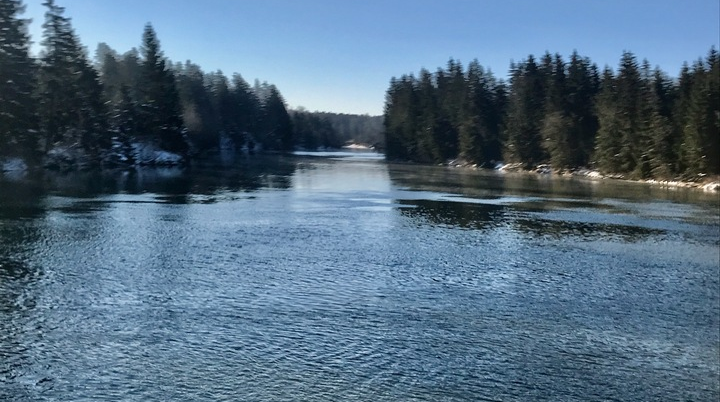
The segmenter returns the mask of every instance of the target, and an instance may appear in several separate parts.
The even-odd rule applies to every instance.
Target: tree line
[[[295,130],[297,146],[304,149],[332,148],[336,149],[351,143],[373,146],[377,149],[382,149],[384,141],[382,116],[377,116],[324,112],[310,112],[301,107],[290,112]]]
[[[636,178],[679,178],[692,179],[708,174],[720,174],[720,56],[713,47],[705,58],[683,66],[679,77],[673,79],[658,68],[651,68],[647,61],[639,62],[632,52],[623,52],[617,72],[606,66],[602,71],[589,59],[574,52],[567,61],[561,55],[547,53],[538,60],[532,55],[519,62],[511,64],[508,82],[499,80],[475,59],[465,69],[459,61],[451,59],[446,67],[433,73],[422,68],[418,75],[408,74],[392,78],[386,96],[384,119],[387,159],[441,164],[451,159],[481,166],[493,166],[500,161],[519,164],[528,170],[549,163],[553,169],[564,171],[591,167],[604,173]]]
[[[50,165],[57,162],[58,154],[77,158],[68,164],[105,165],[130,165],[146,163],[140,154],[147,148],[174,153],[184,162],[193,157],[229,150],[251,152],[255,150],[290,151],[299,146],[311,149],[322,146],[327,148],[343,146],[343,135],[322,114],[289,111],[279,90],[273,85],[256,80],[252,86],[239,74],[225,75],[220,71],[207,73],[190,61],[175,64],[165,57],[156,33],[149,23],[144,28],[140,47],[121,54],[104,43],[99,44],[93,60],[87,54],[63,9],[53,0],[46,0],[43,4],[46,9],[40,52],[36,58],[30,55],[29,21],[19,17],[24,11],[22,0],[0,0],[0,157],[19,156],[32,163]]]

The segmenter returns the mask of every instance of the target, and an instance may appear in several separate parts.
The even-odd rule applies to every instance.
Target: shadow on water
[[[422,200],[399,200],[400,208],[400,213],[404,216],[427,222],[434,225],[480,230],[495,227],[506,219],[503,215],[506,211],[507,207],[500,205],[466,203],[450,201]]]
[[[84,199],[90,199],[105,195],[124,194],[150,194],[155,196],[155,201],[170,203],[187,203],[196,202],[197,198],[192,196],[210,196],[227,192],[251,192],[263,189],[286,189],[290,187],[296,161],[291,157],[265,156],[255,156],[234,161],[232,165],[224,165],[216,161],[199,161],[188,168],[172,167],[152,167],[129,170],[101,171],[54,172],[50,171],[38,172],[15,179],[8,179],[0,175],[0,213],[6,217],[42,214],[43,209],[42,202],[43,198],[48,195]],[[89,203],[79,207],[78,212],[82,212],[84,207],[90,210],[97,207]],[[200,202],[212,202],[212,197],[203,197]]]
[[[456,168],[432,166],[397,164],[389,164],[388,170],[393,183],[402,188],[425,191],[448,192],[476,198],[490,199],[509,196],[534,198],[585,200],[597,205],[594,201],[606,199],[617,199],[632,202],[645,202],[653,200],[663,200],[671,202],[700,204],[714,208],[718,207],[718,195],[690,188],[670,188],[652,184],[615,180],[602,180],[579,177],[569,177],[523,173],[500,172],[495,170]]]
[[[665,230],[613,223],[601,222],[547,219],[520,204],[504,205],[438,200],[399,200],[401,215],[411,218],[417,222],[423,222],[435,226],[439,226],[488,231],[501,227],[505,227],[516,231],[529,237],[552,239],[577,238],[589,240],[601,238],[606,239],[614,239],[627,242],[639,241],[646,238],[666,234]]]

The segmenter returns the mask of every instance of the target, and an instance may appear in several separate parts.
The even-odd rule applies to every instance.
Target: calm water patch
[[[720,206],[717,196],[689,189],[668,190],[641,184],[470,171],[441,167],[386,164],[378,154],[345,152],[242,159],[231,166],[198,164],[190,168],[0,178],[0,401],[226,400],[411,401],[540,400],[717,400],[720,395]]]

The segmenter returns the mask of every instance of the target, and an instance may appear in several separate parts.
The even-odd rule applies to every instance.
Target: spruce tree
[[[70,19],[64,16],[64,9],[56,5],[54,0],[48,0],[42,4],[48,8],[45,17],[41,59],[38,82],[37,95],[39,102],[39,119],[44,141],[44,150],[48,150],[55,144],[70,146],[80,146],[87,154],[93,162],[98,162],[102,151],[109,147],[109,138],[107,130],[107,114],[103,100],[102,89],[97,73],[91,65],[71,25]]]
[[[216,109],[211,95],[210,83],[206,84],[206,80],[211,76],[206,76],[198,65],[187,61],[184,66],[180,65],[175,68],[176,79],[184,127],[188,130],[188,139],[198,150],[205,151],[211,149],[217,149],[219,145],[219,135],[222,128],[219,113]]]
[[[567,72],[567,110],[570,121],[569,135],[573,140],[574,148],[570,161],[570,167],[583,167],[589,164],[594,148],[595,138],[598,128],[598,123],[595,111],[595,98],[599,90],[599,79],[597,68],[589,59],[579,56],[577,52],[572,53]]]
[[[491,73],[483,69],[477,60],[473,60],[468,66],[467,75],[467,99],[462,110],[461,119],[461,125],[459,131],[459,157],[465,161],[480,165],[492,164],[501,158],[499,132],[501,121],[502,107],[496,98],[497,84]]]
[[[232,112],[227,112],[232,120],[234,128],[233,139],[238,144],[244,144],[253,149],[254,143],[250,143],[251,139],[250,137],[258,133],[261,115],[261,106],[259,100],[248,83],[241,75],[236,73],[232,76],[230,92],[230,101],[232,105]]]
[[[292,151],[294,147],[294,133],[291,119],[287,111],[284,100],[275,86],[271,85],[269,89],[269,94],[262,108],[262,131],[260,140],[265,148],[271,150],[277,150],[287,152]]]
[[[647,144],[641,125],[641,115],[643,88],[644,85],[640,74],[640,70],[635,56],[629,52],[625,52],[622,57],[616,81],[617,89],[617,108],[620,120],[619,122],[622,136],[618,158],[618,167],[620,171],[636,175],[640,173],[638,169],[642,169],[643,157]]]
[[[417,107],[418,113],[416,117],[417,121],[415,137],[416,141],[416,150],[415,160],[422,162],[431,162],[438,163],[443,161],[446,157],[447,150],[445,149],[449,127],[445,120],[445,116],[439,105],[438,92],[434,84],[432,75],[427,69],[422,69],[419,74],[417,86]]]
[[[683,133],[682,148],[683,163],[687,177],[694,179],[705,174],[720,174],[720,57],[717,51],[712,47],[705,62],[696,62],[693,71],[693,79]]]
[[[144,29],[141,51],[142,55],[139,86],[141,122],[140,133],[144,138],[157,142],[161,149],[177,153],[181,155],[186,155],[189,149],[185,136],[180,104],[174,75],[168,66],[160,48],[160,43],[152,26],[148,23]]]
[[[36,127],[35,104],[32,96],[35,84],[34,77],[35,65],[29,54],[29,40],[26,28],[28,21],[18,17],[25,10],[21,0],[1,0],[0,5],[0,157],[4,154],[23,154],[27,156],[34,156],[36,149],[36,140],[33,131]]]
[[[383,124],[386,138],[386,157],[391,160],[415,160],[417,156],[416,149],[415,127],[417,123],[415,117],[418,112],[418,104],[415,78],[411,75],[403,75],[398,79],[392,78],[386,96]]]
[[[646,158],[648,165],[640,172],[643,177],[672,178],[676,172],[675,137],[671,119],[673,83],[657,68],[651,74],[644,69],[644,78],[645,85],[642,114],[647,146]]]
[[[569,113],[569,107],[567,97],[568,93],[566,71],[566,66],[560,55],[556,54],[555,56],[545,55],[542,69],[545,80],[545,91],[544,116],[541,131],[544,148],[554,168],[561,169],[574,167],[578,146],[578,140],[571,126],[572,122]]]
[[[521,163],[528,168],[533,167],[547,160],[547,156],[542,146],[541,130],[544,113],[545,87],[543,76],[531,54],[526,61],[517,65],[512,72],[511,83],[511,91],[509,95],[507,116],[505,154],[507,161]]]
[[[605,173],[617,173],[621,172],[619,161],[620,152],[622,141],[623,133],[621,125],[621,112],[618,108],[618,95],[617,82],[613,72],[609,67],[606,67],[602,75],[600,90],[596,103],[596,110],[599,125],[595,145],[594,156],[593,154],[594,165],[601,171]]]

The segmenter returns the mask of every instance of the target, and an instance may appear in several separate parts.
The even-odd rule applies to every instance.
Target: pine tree
[[[261,115],[261,106],[259,100],[248,83],[241,75],[236,73],[232,76],[230,94],[232,107],[232,111],[226,113],[232,118],[235,142],[245,144],[252,149],[254,145],[249,137],[258,133]]]
[[[571,127],[572,122],[569,113],[569,107],[567,97],[568,93],[566,71],[566,66],[559,53],[552,57],[548,54],[544,58],[542,71],[545,78],[545,90],[544,117],[541,130],[544,148],[549,157],[550,161],[555,168],[562,169],[574,167],[578,144],[577,138]]]
[[[418,105],[417,98],[415,79],[412,75],[402,75],[400,79],[392,78],[390,82],[390,86],[386,94],[386,100],[384,110],[384,119],[383,124],[385,133],[386,149],[386,157],[391,160],[416,160],[416,138],[414,138]]]
[[[590,162],[595,143],[595,138],[598,128],[598,123],[595,111],[595,98],[599,90],[599,78],[596,66],[592,64],[588,58],[580,57],[576,51],[571,56],[567,72],[567,109],[570,120],[569,135],[573,140],[574,148],[570,162],[570,167],[580,167],[587,166]]]
[[[599,126],[595,143],[595,149],[593,157],[595,166],[601,171],[607,173],[617,173],[621,172],[619,161],[620,152],[623,135],[620,118],[621,112],[618,108],[618,92],[616,79],[611,69],[606,67],[603,73],[600,89],[597,99],[596,108]]]
[[[294,133],[291,119],[287,111],[284,100],[275,86],[271,84],[267,99],[263,105],[262,110],[262,125],[263,129],[260,140],[265,148],[271,150],[277,150],[287,152],[292,151],[294,147]]]
[[[436,73],[437,101],[439,109],[437,117],[436,140],[438,149],[440,153],[440,160],[444,160],[457,157],[458,153],[459,137],[460,128],[463,122],[463,111],[467,97],[467,85],[462,64],[454,59],[449,59],[445,72],[441,70]]]
[[[459,131],[459,158],[480,165],[491,164],[499,160],[501,156],[499,132],[501,122],[502,106],[497,103],[496,97],[497,84],[491,73],[484,70],[477,60],[473,60],[468,66],[467,77],[467,99],[462,110],[461,118],[462,122]]]
[[[146,24],[143,34],[143,44],[141,48],[142,58],[139,91],[140,89],[140,101],[141,123],[140,132],[143,137],[157,142],[162,149],[182,155],[186,155],[189,149],[185,136],[180,104],[174,75],[167,65],[166,61],[160,49],[160,43],[154,30],[151,25]]]
[[[676,172],[675,135],[671,119],[673,84],[657,67],[649,76],[644,77],[645,87],[643,106],[643,123],[647,132],[647,158],[649,166],[649,172],[642,172],[644,177],[667,178],[672,178]]]
[[[438,91],[434,84],[432,75],[427,69],[422,69],[419,74],[417,85],[417,107],[418,113],[416,117],[417,121],[415,137],[416,143],[416,153],[415,160],[422,162],[431,162],[438,163],[443,161],[446,157],[446,137],[449,126],[445,120],[445,116],[439,106]]]
[[[529,168],[546,161],[547,156],[543,149],[542,144],[541,130],[544,113],[545,87],[543,76],[535,62],[534,58],[531,54],[526,61],[516,66],[512,72],[511,85],[511,90],[508,101],[505,153],[506,159],[510,162],[518,162]]]
[[[36,127],[35,105],[32,95],[35,86],[34,77],[35,65],[29,55],[29,40],[26,30],[27,20],[21,19],[17,16],[25,10],[21,0],[1,0],[0,5],[0,154],[23,154],[32,156],[36,150],[36,139],[32,132]]]
[[[70,19],[63,16],[64,9],[56,5],[54,0],[48,0],[43,4],[47,8],[42,45],[43,49],[39,74],[37,95],[40,105],[39,111],[40,125],[44,138],[44,147],[47,152],[56,143],[74,146],[81,146],[93,162],[99,162],[101,152],[109,147],[109,137],[107,131],[107,114],[102,98],[102,89],[97,72],[92,67],[71,25]]]
[[[198,65],[187,61],[184,66],[179,64],[175,69],[177,86],[182,112],[183,123],[188,131],[188,140],[198,149],[204,151],[219,148],[219,134],[222,129],[221,118],[214,104],[211,86],[215,84],[214,81],[220,78],[213,75],[206,76]]]
[[[642,167],[642,155],[645,151],[647,143],[643,135],[641,124],[641,116],[643,85],[638,65],[635,56],[629,52],[625,52],[621,58],[620,67],[616,81],[617,89],[617,97],[616,101],[620,119],[619,123],[623,136],[620,144],[619,159],[619,171],[637,175]]]
[[[695,64],[693,71],[693,79],[683,132],[682,153],[683,160],[682,164],[688,177],[693,178],[707,174],[720,174],[720,57],[717,51],[712,47],[705,63],[699,62]]]

